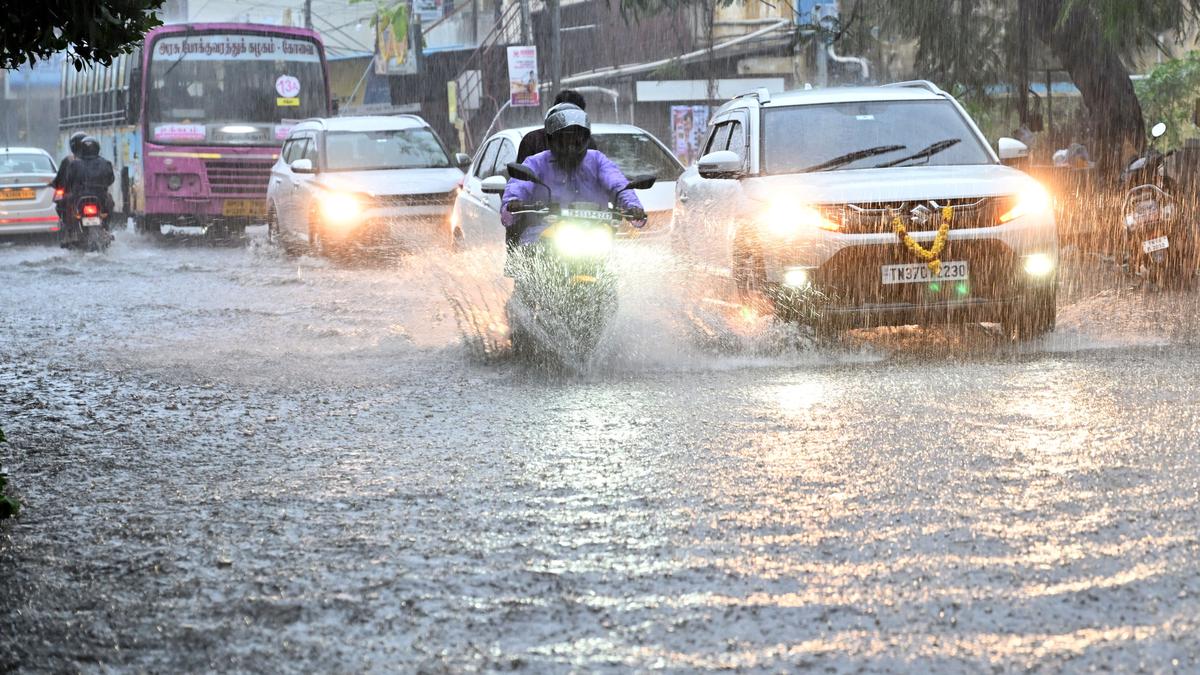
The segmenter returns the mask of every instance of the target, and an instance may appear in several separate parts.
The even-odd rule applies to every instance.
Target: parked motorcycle
[[[1122,211],[1127,242],[1128,268],[1133,275],[1144,269],[1149,280],[1159,285],[1184,285],[1191,279],[1197,268],[1197,225],[1193,210],[1180,208],[1179,182],[1165,169],[1172,153],[1162,154],[1154,145],[1168,130],[1163,122],[1152,127],[1152,142],[1145,153],[1131,162],[1121,174],[1126,190]]]
[[[69,207],[63,211],[67,221],[63,223],[62,231],[67,234],[63,246],[69,248],[75,248],[89,252],[101,252],[106,250],[113,240],[109,227],[110,214],[101,196],[86,194],[73,198]]]
[[[617,281],[608,264],[616,230],[627,218],[621,209],[592,203],[555,204],[550,202],[531,204],[514,214],[531,222],[548,224],[536,243],[514,249],[507,268],[514,281],[514,290],[506,306],[513,352],[524,357],[543,355],[556,357],[562,365],[579,366],[586,364],[599,342],[617,309]],[[511,178],[532,182],[549,190],[527,166],[514,163],[506,165]],[[654,176],[641,176],[631,180],[620,191],[650,188],[656,180]],[[501,176],[486,180],[483,189],[490,193],[503,192],[505,182]]]

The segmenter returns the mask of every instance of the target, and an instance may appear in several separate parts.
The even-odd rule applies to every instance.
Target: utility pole
[[[533,45],[531,12],[530,7],[529,0],[519,0],[520,17],[521,27],[521,44],[528,46]],[[500,3],[498,0],[496,17],[498,22],[501,14]]]
[[[308,29],[312,29],[312,17],[311,13],[312,9],[312,0],[305,0],[303,8],[304,23],[304,27]]]
[[[549,12],[550,48],[549,63],[551,87],[550,92],[552,97],[560,87],[562,75],[561,14],[561,0],[546,0],[546,5]]]

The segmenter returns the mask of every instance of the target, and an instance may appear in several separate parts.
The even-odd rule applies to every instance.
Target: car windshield
[[[329,132],[325,139],[326,151],[325,158],[327,171],[406,169],[427,168],[447,168],[452,165],[446,151],[434,133],[428,127],[399,130],[361,131],[347,131]]]
[[[289,121],[324,115],[327,111],[327,96],[323,69],[317,44],[308,40],[245,34],[200,34],[159,38],[152,46],[146,105],[151,139],[159,143],[222,145],[256,145],[279,144],[286,134]]]
[[[627,178],[639,175],[654,174],[659,182],[675,181],[684,169],[675,158],[650,136],[644,133],[615,133],[613,134],[598,134],[593,137],[598,149],[611,159],[621,170]]]
[[[763,117],[763,171],[770,174],[784,174],[811,171],[828,171],[896,166],[939,166],[991,164],[993,160],[955,106],[944,100],[931,101],[876,101],[795,106],[765,109]]]
[[[44,173],[51,174],[56,172],[51,158],[45,155],[30,153],[7,153],[0,156],[0,175],[36,173]]]

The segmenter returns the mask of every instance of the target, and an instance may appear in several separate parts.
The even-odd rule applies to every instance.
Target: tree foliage
[[[1192,123],[1193,103],[1200,95],[1200,52],[1193,51],[1181,58],[1169,60],[1155,67],[1146,78],[1135,83],[1135,88],[1142,104],[1145,121],[1148,125],[1161,121],[1168,124],[1166,146],[1178,146],[1184,138],[1195,136],[1195,128]]]
[[[142,39],[146,31],[162,23],[154,13],[163,6],[164,0],[43,0],[5,2],[0,14],[0,68],[11,69],[46,58],[58,52],[65,52],[78,70],[92,61],[109,65],[118,54],[130,52]]]

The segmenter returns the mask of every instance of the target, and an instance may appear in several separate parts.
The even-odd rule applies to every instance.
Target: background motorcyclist
[[[76,201],[83,196],[94,196],[100,199],[104,213],[112,213],[113,202],[109,189],[115,181],[112,163],[99,156],[100,145],[96,139],[89,136],[82,139],[79,144],[79,153],[76,159],[69,165],[64,180],[65,193],[62,202],[66,211],[70,215],[72,235],[78,234],[79,223],[75,222],[74,211]]]
[[[545,129],[534,129],[523,137],[519,146],[516,161],[521,164],[529,157],[549,149]],[[561,104],[568,104],[576,106],[581,110],[586,110],[586,105],[583,96],[574,90],[566,89],[559,92],[555,99],[554,104],[547,113],[547,117]],[[598,149],[593,139],[589,138],[587,149]]]
[[[586,113],[575,105],[561,104],[551,109],[546,118],[545,127],[549,150],[531,156],[523,162],[547,187],[515,179],[508,181],[502,200],[501,218],[506,230],[506,239],[510,248],[535,242],[548,226],[541,218],[521,218],[513,212],[523,210],[529,202],[542,201],[566,205],[582,201],[605,206],[611,202],[621,209],[635,227],[644,227],[646,217],[643,207],[633,190],[623,190],[629,182],[614,162],[598,150],[588,149],[590,126]]]
[[[66,175],[69,165],[79,156],[80,150],[79,146],[81,141],[88,136],[83,132],[74,132],[69,139],[69,152],[59,163],[56,175],[50,185],[55,188],[56,192],[61,189],[65,191],[66,183]],[[56,198],[56,208],[60,220],[63,219],[63,201]]]

